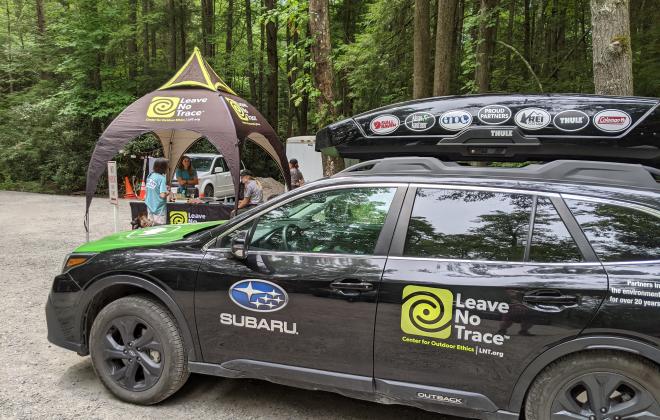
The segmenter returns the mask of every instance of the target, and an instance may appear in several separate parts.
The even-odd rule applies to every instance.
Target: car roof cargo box
[[[549,161],[561,159],[582,159],[619,162],[638,163],[658,168],[660,164],[660,98],[618,97],[590,95],[514,95],[490,94],[431,98],[400,103],[370,111],[327,126],[317,133],[316,150],[349,158],[368,159],[401,156],[429,156],[451,161]]]

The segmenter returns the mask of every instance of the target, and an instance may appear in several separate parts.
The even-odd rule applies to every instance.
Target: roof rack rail
[[[455,175],[479,177],[524,179],[550,181],[564,181],[594,184],[624,186],[658,190],[660,185],[656,178],[660,179],[660,170],[638,164],[591,161],[569,160],[558,160],[543,164],[531,164],[524,167],[515,168],[507,167],[481,167],[463,166],[455,162],[445,162],[433,157],[393,157],[366,161],[352,166],[338,173],[334,177],[387,174],[418,175],[435,175],[442,176]]]

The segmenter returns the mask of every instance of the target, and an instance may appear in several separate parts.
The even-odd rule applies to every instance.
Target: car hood
[[[112,250],[135,247],[161,245],[182,239],[187,235],[200,231],[207,228],[217,226],[227,222],[223,220],[198,223],[157,226],[129,231],[116,233],[95,241],[89,242],[77,248],[73,253],[79,253],[102,252]]]

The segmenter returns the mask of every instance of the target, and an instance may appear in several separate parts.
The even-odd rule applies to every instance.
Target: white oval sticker
[[[431,114],[427,112],[416,112],[411,114],[405,119],[404,123],[407,128],[412,131],[421,132],[426,131],[433,127],[435,123],[435,117]]]
[[[463,129],[471,125],[472,121],[472,116],[469,112],[462,110],[453,110],[443,113],[439,118],[439,122],[442,128],[451,131],[458,131]]]
[[[619,110],[610,109],[601,111],[594,115],[593,120],[595,126],[602,131],[609,132],[618,132],[627,129],[631,124],[632,120],[629,114]]]
[[[400,126],[400,122],[399,118],[393,115],[380,115],[372,120],[370,124],[370,130],[375,134],[387,134],[393,132]]]
[[[546,111],[539,108],[526,108],[517,112],[514,118],[516,125],[524,129],[531,130],[539,130],[549,125],[551,121],[551,115]]]

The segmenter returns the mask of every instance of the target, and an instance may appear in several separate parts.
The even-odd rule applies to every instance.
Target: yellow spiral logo
[[[410,286],[404,287],[402,298],[403,300],[401,312],[401,328],[404,333],[416,335],[445,339],[449,338],[451,334],[451,324],[453,308],[453,295],[451,291],[445,289],[417,286]]]
[[[239,119],[245,122],[250,122],[247,110],[242,107],[239,103],[227,97],[225,97],[225,99]]]
[[[176,97],[160,97],[156,96],[158,97],[153,97],[147,111],[147,117],[152,118],[170,118],[174,116],[177,108],[182,98]]]
[[[184,224],[188,223],[188,212],[184,211],[171,211],[169,214],[169,223],[172,224]]]

